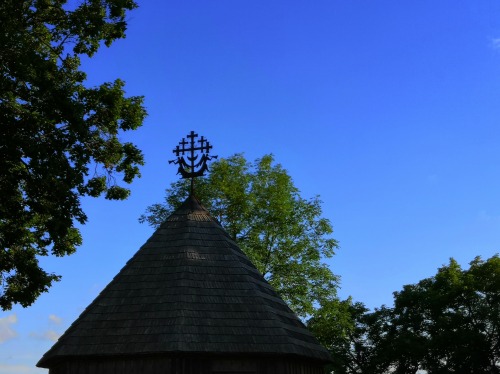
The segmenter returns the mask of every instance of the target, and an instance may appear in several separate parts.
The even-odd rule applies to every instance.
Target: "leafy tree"
[[[86,75],[80,68],[80,56],[92,57],[102,44],[109,46],[114,40],[124,37],[127,24],[125,20],[126,12],[136,7],[133,0],[85,0],[78,4],[68,5],[65,0],[1,0],[0,5],[0,255],[0,307],[6,311],[16,302],[26,307],[61,277],[46,272],[39,266],[38,257],[50,255],[63,256],[73,253],[82,240],[79,230],[73,226],[75,222],[83,224],[87,219],[80,205],[80,197],[105,195],[107,199],[125,199],[130,191],[116,184],[118,178],[129,184],[139,173],[138,166],[143,164],[143,154],[131,143],[121,143],[118,136],[124,131],[135,130],[141,125],[145,116],[142,97],[125,97],[123,81],[118,80],[90,88],[85,86]]]
[[[330,351],[333,362],[330,366],[328,371],[338,374],[364,373],[369,354],[369,350],[366,343],[366,338],[367,328],[365,324],[362,320],[368,309],[361,303],[354,303],[350,298],[344,301],[338,300],[332,300],[323,304],[311,319],[309,319],[307,324],[309,329],[315,334],[321,344]]]
[[[395,293],[394,313],[399,318],[393,322],[399,329],[400,337],[402,332],[407,333],[412,347],[421,347],[413,353],[408,346],[408,353],[420,361],[421,368],[426,370],[429,374],[446,373],[500,373],[500,258],[496,256],[484,261],[478,256],[471,262],[469,270],[463,270],[455,260],[451,259],[449,264],[440,268],[435,276],[425,279],[414,285],[406,285],[401,292]]]
[[[388,373],[391,363],[387,356],[389,346],[387,336],[387,328],[391,320],[391,309],[384,306],[371,312],[360,302],[353,302],[350,297],[346,300],[332,300],[324,304],[307,323],[308,327],[315,335],[322,344],[331,354],[333,362],[329,367],[329,371],[335,374],[379,374]]]
[[[500,258],[495,256],[485,261],[477,257],[471,262],[468,270],[463,270],[455,260],[451,259],[449,264],[440,268],[435,276],[421,280],[416,284],[404,286],[402,291],[394,293],[394,307],[390,308],[384,306],[370,313],[361,303],[354,303],[349,299],[345,301],[332,301],[323,305],[307,324],[330,352],[335,360],[331,369],[334,374],[359,374],[363,373],[384,374],[416,374],[420,369],[429,374],[474,373],[500,373]]]
[[[248,162],[240,153],[213,163],[207,177],[197,179],[195,193],[207,208],[219,221],[264,276],[290,305],[298,315],[305,316],[314,312],[316,306],[335,297],[338,279],[322,261],[322,257],[332,257],[338,243],[329,235],[333,232],[330,222],[321,216],[321,202],[318,197],[307,200],[301,197],[291,178],[282,166],[275,163],[272,155],[266,155],[252,163]],[[151,205],[139,221],[148,223],[157,228],[168,216],[189,195],[189,181],[183,180],[171,184],[166,191],[166,199],[164,203]]]

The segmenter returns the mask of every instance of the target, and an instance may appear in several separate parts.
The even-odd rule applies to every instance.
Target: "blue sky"
[[[452,256],[465,266],[477,255],[487,258],[500,251],[500,102],[500,2],[491,0],[393,1],[339,1],[186,0],[182,1],[139,1],[140,8],[130,13],[128,36],[83,63],[90,86],[122,77],[129,95],[145,95],[149,116],[140,131],[122,137],[135,143],[144,151],[146,162],[140,179],[131,184],[132,196],[126,202],[111,202],[100,199],[84,199],[83,206],[90,220],[82,229],[85,244],[71,257],[41,260],[44,267],[64,278],[27,310],[19,307],[0,314],[0,373],[45,373],[33,365],[152,234],[152,229],[136,220],[148,205],[163,200],[165,187],[177,178],[175,167],[167,164],[178,141],[193,129],[210,140],[220,158],[242,151],[250,161],[271,152],[288,171],[305,198],[320,194],[325,217],[331,219],[340,248],[329,262],[333,271],[342,277],[340,296],[364,302],[370,308],[392,303],[392,292],[431,275]]]

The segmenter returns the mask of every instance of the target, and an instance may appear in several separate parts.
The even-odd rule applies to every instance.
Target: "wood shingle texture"
[[[230,373],[320,373],[324,363],[330,361],[330,356],[272,288],[231,238],[195,197],[190,196],[160,227],[43,357],[36,366],[50,369],[49,373],[140,373]],[[281,362],[278,368],[268,369],[271,362]],[[179,369],[179,359],[183,362],[184,369]]]

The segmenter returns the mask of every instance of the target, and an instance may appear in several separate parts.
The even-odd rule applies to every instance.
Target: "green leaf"
[[[304,317],[313,313],[317,306],[327,300],[335,298],[338,279],[322,261],[326,258],[333,256],[337,243],[330,235],[333,231],[329,220],[322,217],[321,203],[318,197],[307,200],[302,198],[292,179],[284,168],[275,162],[273,155],[266,155],[252,163],[246,160],[242,154],[236,154],[230,157],[221,159],[213,163],[207,176],[196,180],[195,193],[212,215],[218,219],[228,233],[238,244],[265,277],[297,314]],[[149,206],[139,220],[157,227],[182,203],[189,193],[189,181],[183,180],[174,183],[167,189],[165,202]]]
[[[104,44],[109,46],[115,39],[125,37],[127,12],[137,6],[133,0],[92,0],[76,2],[70,12],[65,1],[53,0],[33,0],[21,1],[7,0],[0,2],[0,104],[0,248],[5,262],[0,261],[0,307],[7,310],[14,304],[29,305],[59,277],[48,273],[38,266],[37,256],[55,255],[60,256],[71,254],[82,241],[79,231],[74,227],[75,221],[84,224],[87,218],[80,205],[80,198],[86,195],[96,197],[104,193],[107,199],[122,200],[129,196],[130,191],[118,185],[120,180],[128,184],[141,174],[138,166],[144,165],[143,154],[132,143],[122,143],[119,139],[123,132],[137,129],[141,126],[146,114],[142,97],[127,97],[121,79],[92,88],[85,85],[86,73],[80,69],[81,54],[92,56]]]

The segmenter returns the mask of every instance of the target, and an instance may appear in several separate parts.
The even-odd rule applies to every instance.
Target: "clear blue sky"
[[[82,229],[85,244],[71,257],[42,260],[43,265],[64,278],[27,310],[19,307],[0,314],[0,373],[45,373],[33,365],[152,234],[152,229],[136,220],[148,205],[163,200],[165,187],[177,178],[175,168],[167,163],[177,142],[192,129],[208,138],[221,158],[242,151],[250,161],[270,152],[287,169],[305,198],[319,194],[323,201],[324,216],[330,219],[341,247],[330,263],[333,271],[342,277],[341,298],[351,295],[371,308],[392,303],[392,292],[431,275],[452,256],[465,266],[477,255],[487,258],[500,251],[500,2],[493,0],[350,1],[346,0],[304,1],[223,0],[139,1],[140,8],[130,13],[128,36],[84,63],[90,86],[122,77],[129,95],[145,95],[149,115],[142,129],[122,138],[134,141],[144,152],[147,163],[142,169],[142,178],[132,183],[132,197],[124,202],[109,202],[102,199],[85,199],[83,204],[90,220]]]

